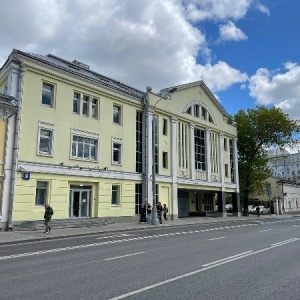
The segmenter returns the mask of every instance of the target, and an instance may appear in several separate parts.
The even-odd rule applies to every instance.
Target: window
[[[168,153],[167,152],[163,152],[163,168],[166,168],[167,170],[168,166]]]
[[[79,114],[79,104],[80,94],[78,93],[74,93],[73,102],[73,113]]]
[[[116,124],[121,125],[121,107],[116,105],[114,105],[113,108],[113,123]]]
[[[88,112],[89,114],[88,109],[89,97],[87,95],[83,95],[83,103],[82,112],[83,116],[89,117],[88,116]]]
[[[53,136],[53,132],[52,130],[40,128],[39,133],[39,138],[38,153],[41,154],[48,155],[52,155],[52,150]]]
[[[119,142],[113,142],[113,147],[112,152],[113,150],[112,157],[112,163],[115,164],[121,164],[122,162],[121,157],[122,159],[122,144]]]
[[[163,135],[167,136],[168,128],[168,123],[167,119],[163,119]]]
[[[120,201],[120,186],[116,185],[112,185],[112,193],[111,204],[114,205],[119,205]]]
[[[204,171],[206,170],[205,159],[206,159],[205,154],[205,140],[204,136],[205,134],[204,130],[201,130],[196,128],[195,131],[194,135],[195,151],[195,170]]]
[[[135,184],[135,214],[139,215],[141,213],[142,201],[143,200],[142,197],[142,184]]]
[[[74,135],[72,137],[72,152],[71,154],[72,158],[86,159],[89,160],[97,160],[97,152],[98,140],[80,136]]]
[[[136,114],[136,172],[141,173],[142,173],[142,167],[143,154],[143,142],[142,144],[143,138],[143,112],[139,111],[137,111]]]
[[[53,85],[47,83],[43,83],[42,96],[42,104],[51,107],[53,107],[53,103],[54,87]]]
[[[201,118],[204,120],[206,120],[206,116],[207,112],[205,108],[203,106],[202,109],[202,113]]]
[[[46,182],[42,182],[38,181],[36,187],[35,204],[35,205],[40,206],[42,206],[46,204],[47,194],[47,189],[48,183]]]
[[[212,118],[210,114],[209,115],[209,121],[210,123],[214,123]]]
[[[92,101],[92,110],[91,117],[97,119],[98,119],[98,99],[93,98]]]
[[[225,164],[225,177],[228,177],[228,164]]]
[[[199,113],[200,107],[197,103],[195,106],[194,104],[194,116],[199,118]]]
[[[189,107],[186,111],[187,114],[191,114],[191,107]]]

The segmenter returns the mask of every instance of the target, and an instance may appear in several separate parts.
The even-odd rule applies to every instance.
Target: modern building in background
[[[14,222],[39,220],[43,218],[44,204],[49,203],[54,209],[54,219],[99,218],[125,218],[135,220],[143,203],[158,201],[168,206],[172,218],[186,217],[193,214],[226,216],[225,205],[225,193],[230,193],[233,199],[234,213],[239,215],[239,192],[236,139],[237,133],[235,127],[227,124],[228,114],[202,81],[169,87],[154,94],[150,87],[142,91],[92,71],[89,66],[76,60],[68,61],[50,54],[45,56],[13,50],[0,70],[0,112],[3,119],[0,123],[0,180],[1,202],[0,212],[3,230],[13,227]],[[156,187],[156,197],[153,201],[153,186]]]

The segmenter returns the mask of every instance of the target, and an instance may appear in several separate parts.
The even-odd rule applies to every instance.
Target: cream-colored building
[[[153,203],[154,193],[157,201],[167,204],[170,214],[174,218],[196,214],[205,215],[214,213],[225,217],[225,193],[232,193],[234,213],[239,213],[239,192],[236,141],[236,127],[227,124],[228,114],[202,81],[167,88],[156,94],[148,87],[142,91],[92,71],[89,66],[75,60],[71,62],[52,55],[36,55],[14,49],[0,71],[0,94],[9,102],[18,103],[18,108],[0,124],[6,131],[0,137],[3,146],[2,167],[4,177],[1,194],[1,212],[3,230],[13,226],[13,222],[39,220],[43,218],[44,204],[49,203],[54,209],[54,219],[125,217],[135,219],[143,202]]]

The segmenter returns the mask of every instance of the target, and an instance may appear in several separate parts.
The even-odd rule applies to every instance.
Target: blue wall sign
[[[23,172],[22,175],[22,179],[25,180],[29,180],[30,178],[30,173],[28,172]]]

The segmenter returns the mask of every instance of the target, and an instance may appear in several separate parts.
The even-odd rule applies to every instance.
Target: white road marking
[[[176,281],[187,277],[192,276],[213,268],[232,262],[249,256],[273,249],[276,246],[272,247],[272,246],[253,252],[252,250],[247,252],[243,253],[230,257],[225,258],[221,260],[207,264],[203,268],[178,276],[157,283],[140,289],[135,290],[131,292],[109,299],[110,300],[118,300],[122,299],[127,298],[133,295],[139,294],[145,291]],[[288,239],[289,243],[294,242],[300,238],[296,238],[296,239],[289,240]],[[282,246],[283,244],[281,245],[277,245],[276,247]]]
[[[117,237],[126,237],[131,236],[133,235],[125,234],[121,234],[117,235],[105,236],[96,238],[97,240],[100,239],[105,239]]]
[[[221,237],[209,239],[209,241],[212,241],[226,238],[228,236],[223,236]]]
[[[103,260],[107,261],[123,258],[133,256],[141,254],[143,254],[146,252],[135,252],[137,253],[128,254],[120,256],[118,256],[110,258],[105,259]]]
[[[273,229],[268,229],[264,230],[260,230],[260,232],[272,231],[271,230]]]

